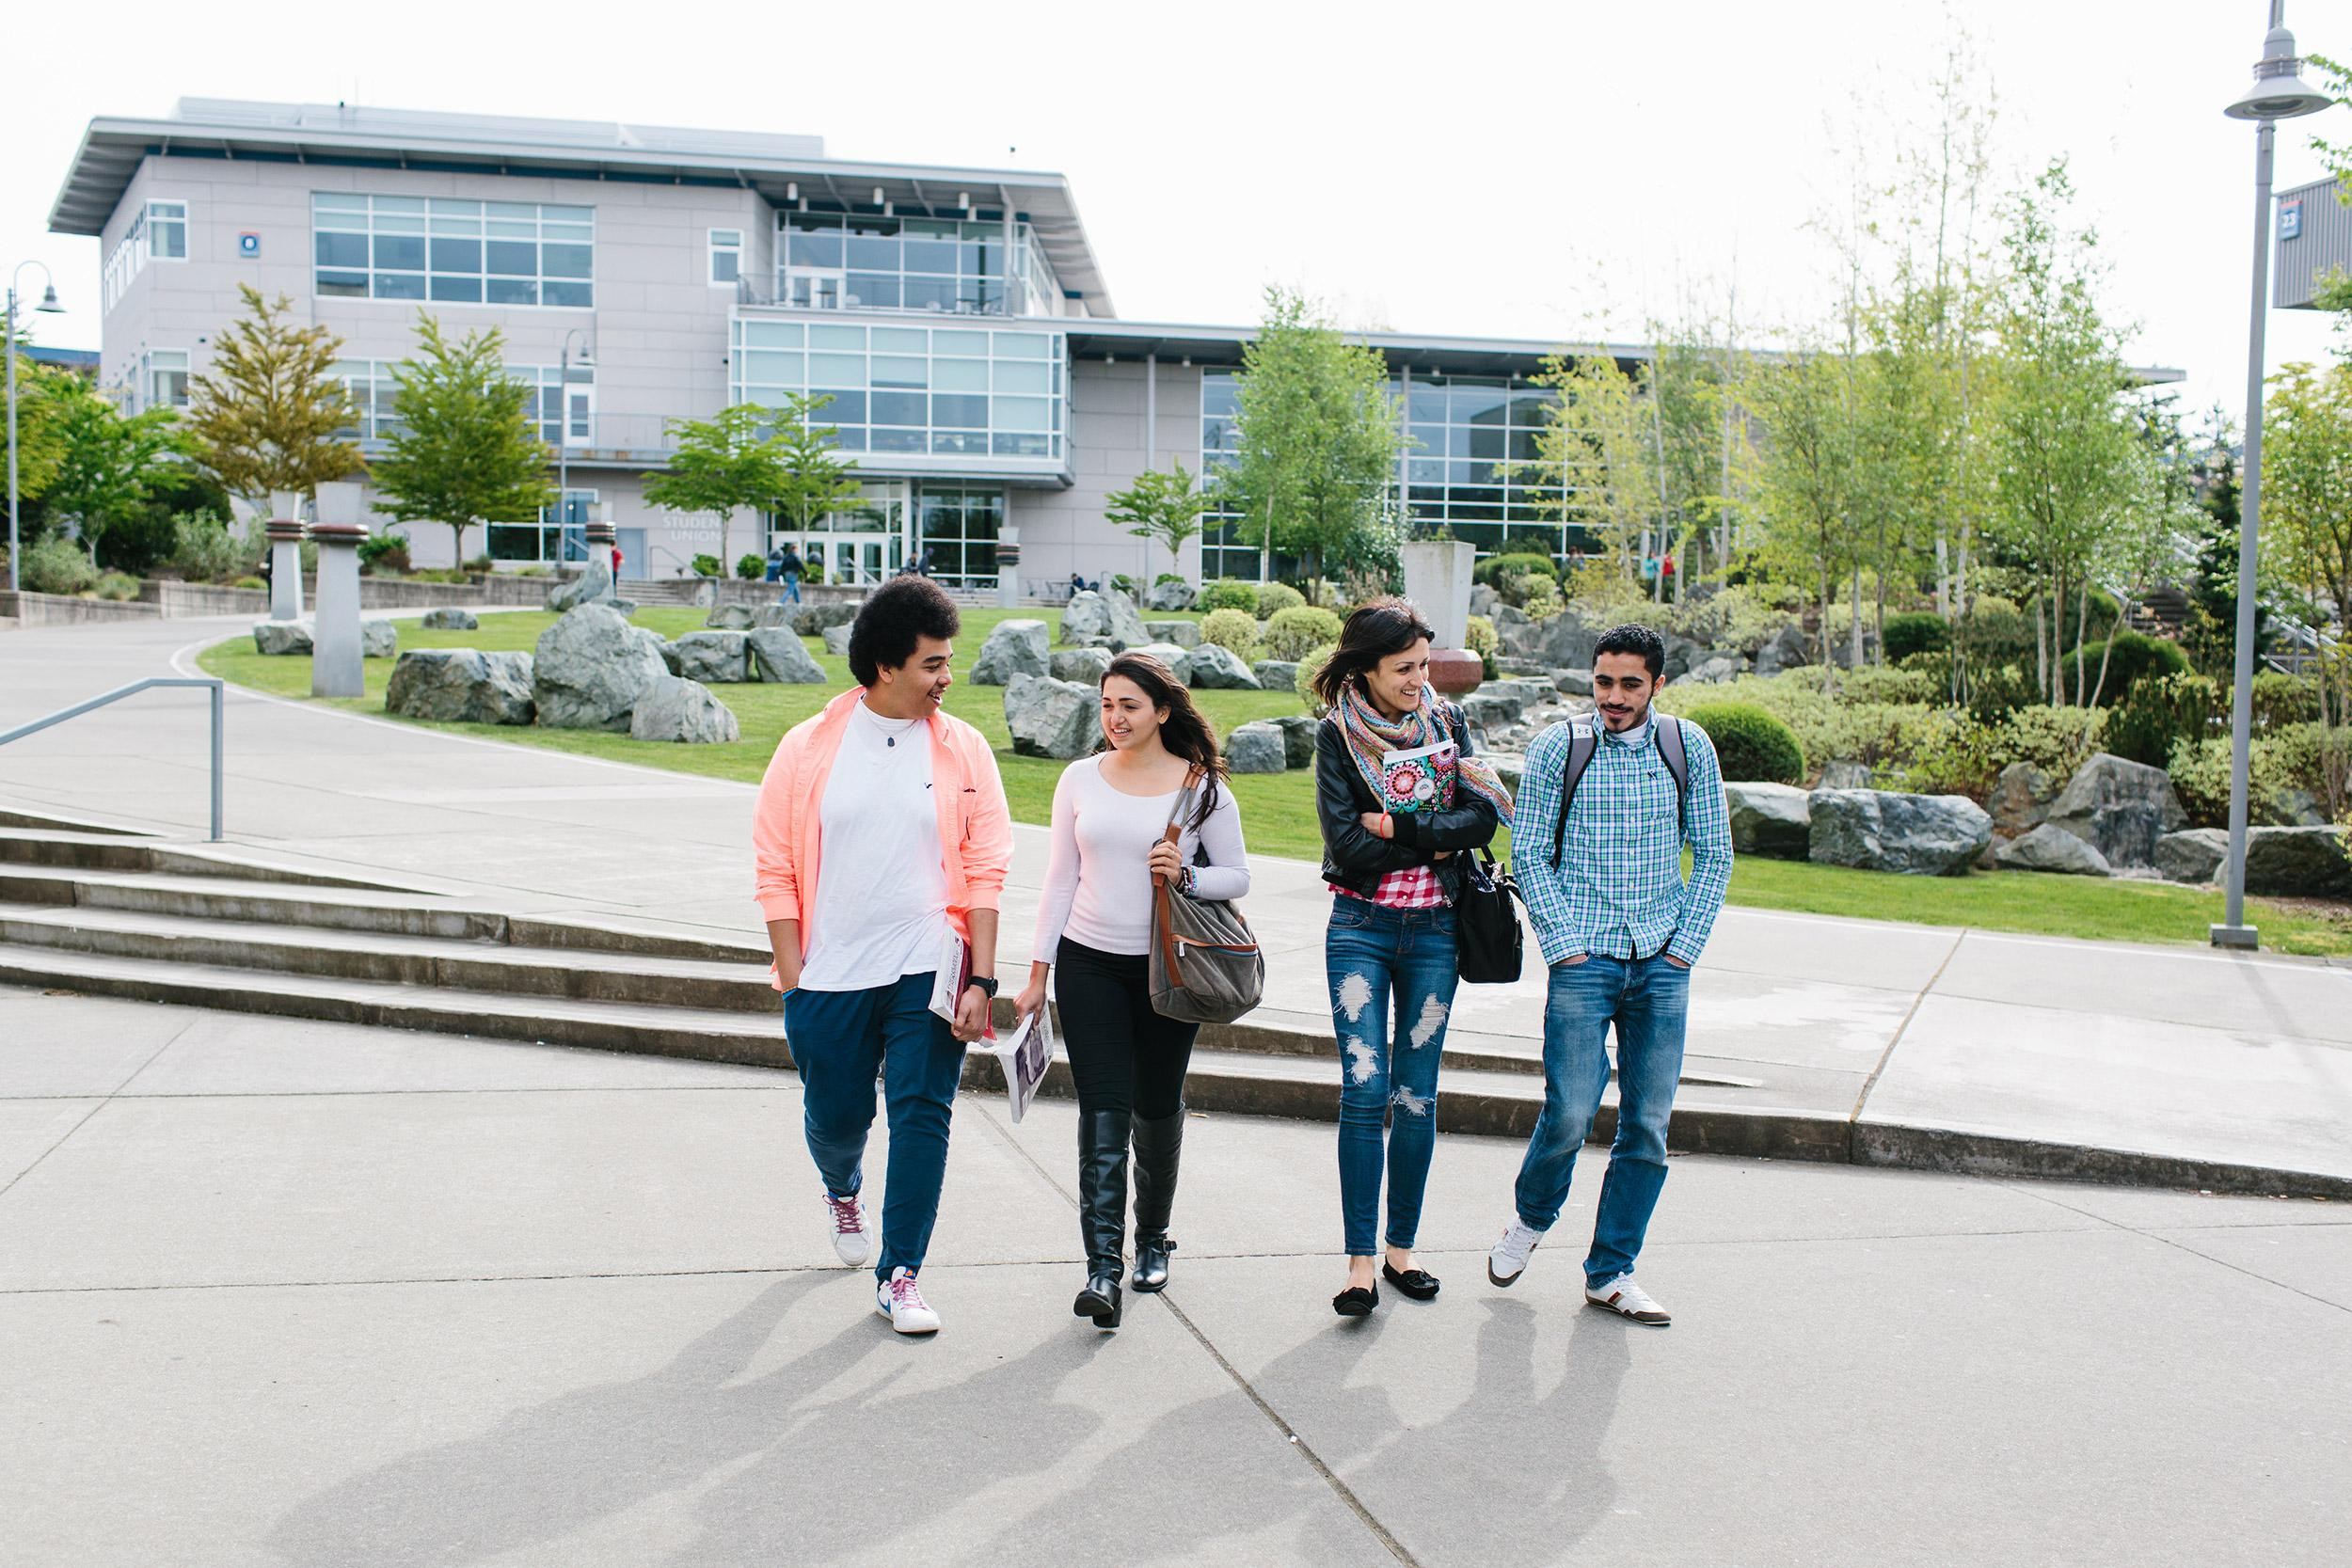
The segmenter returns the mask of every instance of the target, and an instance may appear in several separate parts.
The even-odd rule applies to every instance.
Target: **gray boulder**
[[[614,583],[609,561],[597,560],[591,562],[579,575],[549,589],[544,603],[548,610],[563,614],[581,605],[612,599],[614,593]]]
[[[1527,705],[1517,694],[1482,689],[1459,699],[1459,704],[1468,721],[1474,726],[1488,730],[1497,729],[1518,721]]]
[[[1744,667],[1740,660],[1719,655],[1705,660],[1687,672],[1681,677],[1685,684],[1724,684],[1735,680],[1743,673]]]
[[[398,651],[398,633],[394,623],[388,619],[362,619],[360,626],[362,654],[365,658],[394,657]]]
[[[252,630],[257,653],[264,656],[310,655],[313,651],[311,624],[307,621],[264,621],[256,624]]]
[[[752,664],[752,678],[766,683],[789,684],[825,684],[829,678],[798,636],[784,625],[756,628],[744,635]]]
[[[1927,796],[1861,789],[1820,789],[1812,793],[1808,857],[1813,863],[1914,875],[1963,875],[1989,846],[1992,836],[1991,817],[1972,800],[1959,795]]]
[[[1311,768],[1315,764],[1316,734],[1321,721],[1311,714],[1289,714],[1268,721],[1283,733],[1285,764],[1289,769]]]
[[[752,629],[790,628],[801,607],[790,604],[770,604],[756,607],[753,610]]]
[[[1156,658],[1182,681],[1191,651],[1172,643],[1153,641],[1127,648],[1126,653]]]
[[[1005,686],[1015,674],[1046,675],[1050,670],[1048,630],[1045,621],[1035,619],[1009,619],[998,623],[989,633],[968,678],[977,685]]]
[[[1061,615],[1061,641],[1072,643],[1083,637],[1104,637],[1136,646],[1152,641],[1137,608],[1125,594],[1112,590],[1104,592],[1083,591],[1072,595]]]
[[[1589,668],[1580,669],[1564,669],[1555,672],[1552,678],[1555,689],[1560,694],[1589,697],[1593,694],[1593,674]]]
[[[523,725],[533,722],[532,655],[517,652],[486,653],[469,649],[412,650],[400,655],[389,681],[386,711],[408,718],[434,721]]]
[[[1764,641],[1755,653],[1754,673],[1760,676],[1769,676],[1811,663],[1810,656],[1801,627],[1793,624],[1783,627],[1777,634]]]
[[[1469,614],[1493,617],[1501,602],[1499,594],[1491,585],[1485,583],[1474,583],[1470,592]]]
[[[1488,614],[1500,633],[1503,628],[1511,626],[1527,626],[1533,624],[1532,619],[1521,610],[1502,601],[1497,597],[1489,600],[1492,607]]]
[[[2169,881],[2203,885],[2217,880],[2228,853],[2228,833],[2224,829],[2202,828],[2183,830],[2166,834],[2156,844],[2153,863],[2159,875]]]
[[[2017,837],[1999,843],[1992,852],[1992,863],[1999,869],[2106,877],[2113,875],[2113,868],[2101,852],[2084,840],[2054,825],[2045,822]]]
[[[1806,859],[1809,850],[1813,799],[1807,791],[1791,785],[1751,782],[1725,784],[1724,792],[1735,852],[1770,858]]]
[[[659,681],[672,678],[660,651],[661,640],[648,629],[634,626],[607,606],[589,604],[569,610],[538,637],[532,675],[538,723],[543,727],[580,728],[622,732],[630,728],[630,712],[642,696]]]
[[[2332,821],[2324,804],[2312,792],[2294,788],[2272,791],[2268,803],[2271,815],[2278,825],[2299,826],[2324,826]]]
[[[2043,824],[2059,791],[2059,782],[2028,762],[2010,763],[2001,770],[1985,804],[1994,820],[1995,834],[2003,838],[2020,837]]]
[[[828,655],[835,657],[847,657],[852,627],[850,623],[844,622],[826,626],[821,630],[821,640]]]
[[[602,601],[625,618],[633,617],[638,608],[637,602],[617,596]]]
[[[1496,620],[1503,650],[1514,657],[1537,660],[1549,668],[1589,669],[1601,630],[1588,626],[1574,610],[1564,610],[1538,624],[1515,611],[1517,620],[1506,622],[1499,611]],[[1669,664],[1668,673],[1676,673]]]
[[[1200,641],[1199,622],[1189,620],[1156,620],[1146,622],[1147,630],[1153,641],[1169,643],[1186,649],[1197,647]]]
[[[677,676],[681,670],[681,657],[676,642],[662,639],[657,645],[657,651],[661,658],[668,673]]]
[[[714,608],[706,619],[706,628],[715,630],[749,630],[756,624],[754,607],[739,605],[727,605]]]
[[[1263,721],[1254,721],[1238,726],[1226,736],[1223,751],[1231,770],[1237,775],[1283,772],[1287,766],[1286,741],[1282,731],[1276,725]]]
[[[1114,656],[1107,648],[1088,646],[1052,651],[1049,659],[1049,674],[1056,680],[1098,687]]]
[[[739,684],[750,679],[747,634],[741,630],[706,631],[688,632],[675,641],[677,663],[672,673],[682,678],[705,684]]]
[[[2335,898],[2352,897],[2352,853],[2347,852],[2347,830],[2334,826],[2316,827],[2261,827],[2249,830],[2245,879],[2248,891],[2265,895]]]
[[[791,608],[790,624],[797,633],[803,636],[818,636],[830,627],[846,626],[855,619],[860,604],[836,602],[819,604],[812,603]]]
[[[1017,674],[1005,688],[1004,715],[1016,754],[1073,761],[1091,751],[1100,733],[1098,690],[1093,687],[1028,674]]]
[[[642,695],[632,712],[628,731],[632,739],[696,744],[729,743],[741,738],[737,717],[704,686],[693,679],[664,675]]]
[[[1207,689],[1260,689],[1260,683],[1248,665],[1232,651],[1219,645],[1205,643],[1184,656],[1178,675],[1189,687]]]
[[[2115,868],[2153,867],[2156,843],[2164,836],[2185,826],[2186,816],[2165,770],[2102,752],[2085,761],[2051,805],[2045,820],[2093,846]]]
[[[427,611],[420,620],[420,625],[423,629],[445,630],[467,630],[479,629],[478,618],[472,611],[454,608],[438,608]]]
[[[1192,583],[1180,578],[1157,581],[1146,592],[1143,608],[1157,611],[1183,610],[1192,609],[1197,600],[1198,591]]]
[[[1271,690],[1295,690],[1298,662],[1275,659],[1260,659],[1250,665],[1251,673],[1262,689]]]

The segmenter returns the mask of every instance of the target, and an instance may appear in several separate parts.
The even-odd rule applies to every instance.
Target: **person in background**
[[[1015,1002],[1024,1018],[1043,1006],[1049,970],[1056,976],[1061,1032],[1079,1101],[1079,1202],[1089,1275],[1072,1310],[1104,1329],[1119,1327],[1122,1313],[1120,1281],[1131,1142],[1133,1147],[1136,1260],[1131,1284],[1139,1292],[1165,1289],[1173,1242],[1168,1239],[1184,1125],[1184,1081],[1199,1025],[1163,1017],[1152,1007],[1149,983],[1156,877],[1203,899],[1245,897],[1250,885],[1240,820],[1213,730],[1167,665],[1145,654],[1116,657],[1100,682],[1101,751],[1064,768],[1054,794],[1051,851],[1036,928],[1030,978]]]
[[[617,543],[611,549],[611,565],[613,578],[616,583],[621,579],[624,556]]]
[[[862,1162],[880,1080],[888,1113],[889,1147],[875,1307],[901,1334],[930,1334],[941,1325],[917,1283],[937,1213],[964,1046],[986,1033],[994,977],[998,905],[1011,857],[1012,834],[1003,784],[986,737],[941,710],[960,614],[941,588],[910,577],[876,589],[852,622],[848,658],[857,685],[784,736],[762,781],[755,813],[755,894],[768,927],[789,1046],[802,1080],[805,1139],[820,1178],[833,1247],[845,1265],[864,1264],[874,1249],[862,1196]],[[961,942],[967,983],[954,993],[952,1022],[931,1010],[936,976],[948,958],[950,934]]]
[[[1313,687],[1327,712],[1316,731],[1316,803],[1325,847],[1322,876],[1333,894],[1326,940],[1327,971],[1342,1069],[1338,1150],[1347,1280],[1332,1306],[1342,1317],[1365,1317],[1377,1306],[1380,1278],[1415,1301],[1435,1298],[1440,1281],[1415,1264],[1412,1253],[1435,1138],[1437,1084],[1447,1022],[1460,974],[1454,906],[1462,889],[1465,854],[1490,843],[1511,801],[1491,766],[1471,755],[1467,724],[1454,705],[1441,703],[1427,685],[1432,630],[1412,604],[1390,597],[1355,609]],[[1384,1163],[1387,1176],[1386,1258],[1381,1259],[1377,1227]]]
[[[769,585],[780,582],[782,555],[781,548],[772,546],[767,554],[764,563],[764,579]]]
[[[794,544],[787,542],[778,559],[778,570],[784,592],[779,602],[801,603],[801,583],[805,571],[805,563]]]

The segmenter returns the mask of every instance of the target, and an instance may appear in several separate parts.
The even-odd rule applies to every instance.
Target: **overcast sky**
[[[1645,319],[1733,280],[1756,341],[1821,309],[1836,266],[1807,222],[1840,205],[1840,142],[1883,150],[1905,118],[1925,119],[1948,25],[1935,7],[1839,0],[1412,5],[1200,1],[1181,7],[948,7],[910,0],[844,5],[493,6],[414,0],[386,10],[248,0],[225,23],[221,8],[119,0],[21,12],[0,124],[0,266],[35,256],[51,265],[71,314],[35,317],[42,341],[95,348],[100,341],[98,242],[46,233],[47,215],[78,138],[93,115],[163,115],[181,95],[324,102],[818,134],[835,156],[1060,170],[1071,178],[1120,316],[1225,325],[1252,321],[1265,283],[1294,282],[1334,300],[1347,319],[1409,331],[1546,339],[1639,338]],[[1999,108],[1995,152],[2011,174],[2065,153],[2112,266],[2112,309],[2138,325],[2130,356],[2187,371],[2189,402],[2242,404],[2251,246],[2253,131],[2218,112],[2249,81],[2265,24],[2265,0],[1968,0],[1965,24]],[[2321,177],[2311,133],[2352,141],[2352,110],[2338,108],[2281,129],[2279,187]],[[2289,0],[2302,49],[2352,57],[2352,8]],[[2273,312],[2271,364],[2325,354],[2330,336],[2312,311]]]

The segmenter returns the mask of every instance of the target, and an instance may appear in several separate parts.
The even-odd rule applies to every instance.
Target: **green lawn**
[[[1924,879],[1750,858],[1736,865],[1729,901],[1751,907],[2069,937],[2201,944],[2223,912],[2220,895],[2150,883],[2021,873],[1977,873],[1959,879]],[[739,718],[745,739],[732,745],[681,746],[597,732],[480,725],[425,725],[497,740],[755,783],[785,729],[811,715],[849,681],[845,659],[825,655],[819,639],[803,640],[834,683],[826,687],[749,684],[722,687],[718,694]],[[963,679],[991,626],[1008,617],[1043,618],[1058,633],[1057,610],[966,610],[947,709],[978,728],[995,746],[1015,820],[1044,824],[1061,763],[1013,755],[1003,720],[1001,688],[971,686]],[[1234,779],[1251,850],[1305,861],[1320,857],[1311,775],[1304,771]],[[2352,957],[2352,909],[2254,899],[2248,906],[2268,950]],[[308,657],[259,656],[247,637],[209,649],[199,659],[203,670],[257,690],[307,699],[311,669]],[[477,631],[426,632],[410,620],[396,621],[403,648],[531,649],[553,615],[521,611],[485,614]],[[1244,721],[1304,710],[1294,692],[1211,691],[1195,697],[1221,735]],[[671,639],[703,626],[702,610],[647,608],[635,621]],[[366,663],[367,696],[329,705],[381,716],[392,660],[372,659]]]

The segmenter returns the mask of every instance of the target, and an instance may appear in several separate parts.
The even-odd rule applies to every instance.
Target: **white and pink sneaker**
[[[827,1192],[824,1196],[833,1244],[837,1256],[846,1266],[862,1266],[869,1260],[872,1247],[871,1232],[858,1197],[836,1198]]]
[[[940,1316],[923,1298],[915,1276],[902,1266],[895,1269],[888,1280],[878,1283],[876,1311],[889,1320],[894,1330],[902,1335],[925,1335],[937,1332],[941,1326]]]

